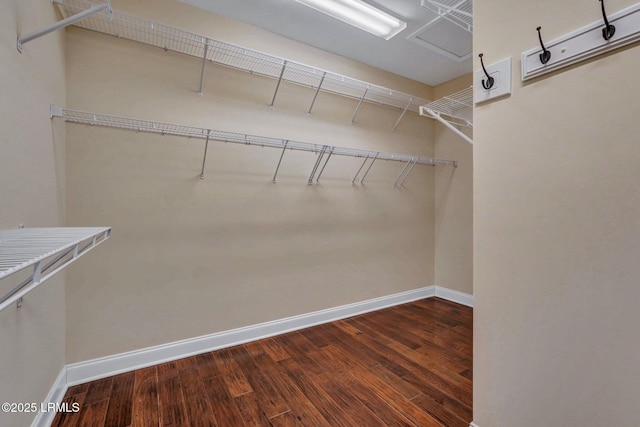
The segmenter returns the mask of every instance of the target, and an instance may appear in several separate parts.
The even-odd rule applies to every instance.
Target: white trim
[[[429,286],[413,290],[296,316],[236,329],[147,348],[67,365],[67,386],[74,385],[194,355],[277,335],[373,311],[430,297],[437,296],[438,286]],[[456,296],[452,290],[448,293],[441,290],[441,298],[449,299]]]
[[[60,371],[43,403],[46,405],[48,403],[61,403],[68,388],[67,381],[67,366],[63,366],[62,370]],[[50,426],[57,412],[53,411],[48,412],[38,412],[31,425],[31,427],[43,427]]]
[[[436,297],[444,299],[470,307],[473,307],[473,295],[468,294],[443,287],[439,286],[435,286],[435,295]]]
[[[60,372],[46,398],[45,402],[61,403],[69,386],[79,384],[161,363],[277,335],[374,311],[389,307],[427,298],[436,297],[471,307],[473,307],[473,296],[440,286],[429,286],[413,290],[350,304],[259,324],[133,351],[91,360],[67,365]],[[37,414],[31,426],[34,427],[49,426],[55,415],[54,411]],[[470,427],[479,427],[472,422]]]
[[[470,427],[479,427],[479,425],[472,421],[470,424]]]

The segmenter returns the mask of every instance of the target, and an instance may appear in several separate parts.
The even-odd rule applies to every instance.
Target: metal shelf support
[[[276,177],[279,169],[285,152],[289,141],[285,141],[284,144],[276,169],[272,180],[273,183],[276,183]]]
[[[28,276],[12,289],[0,297],[0,312],[15,302],[20,306],[23,297],[58,272],[110,237],[111,233],[111,227],[77,228],[23,228],[16,230],[0,230],[0,280],[22,271],[32,268],[32,272]]]
[[[204,82],[207,57],[209,45],[209,40],[207,39],[203,39],[204,45],[204,51],[202,64],[199,91],[199,95],[203,97],[203,86]]]
[[[333,153],[333,151],[335,147],[332,147],[323,166],[320,171],[316,179],[316,184],[318,184],[321,176],[331,157]]]
[[[409,175],[412,171],[417,163],[417,162],[414,161],[412,165],[406,173],[398,185],[401,186],[402,186],[404,182]]]
[[[319,92],[326,76],[326,72],[324,72],[322,77],[315,92],[312,102],[308,111],[309,116],[310,115],[313,107],[314,105]]]
[[[368,154],[367,156],[364,160],[357,172],[352,181],[352,186],[355,185],[355,182],[358,176],[365,165],[369,158]]]
[[[94,5],[90,8],[76,14],[68,17],[51,25],[36,31],[18,37],[17,42],[17,49],[19,53],[22,53],[24,44],[52,32],[73,24],[88,17],[96,14],[103,10],[108,9],[109,11],[109,16],[111,19],[112,13],[110,0],[107,0],[106,3],[98,5]]]
[[[283,78],[287,63],[287,61],[284,61],[280,73],[276,86],[274,94],[272,100],[269,107],[273,107],[275,102],[276,96]]]
[[[446,127],[455,133],[467,142],[473,145],[473,140],[458,129],[456,126],[473,127],[473,87],[469,87],[460,91],[441,98],[419,107],[420,115],[436,119]]]
[[[368,87],[364,92],[361,98],[360,98],[356,108],[352,116],[351,121],[352,125],[354,123],[356,116],[366,96],[369,89]]]
[[[408,160],[404,167],[394,182],[394,187],[397,187],[398,183],[398,182],[404,174],[407,169],[409,166],[413,161],[413,159],[409,159],[411,160]]]
[[[446,127],[455,133],[467,142],[473,145],[473,140],[466,135],[447,121],[442,118],[441,114],[428,108],[424,110],[428,113],[428,115],[437,120],[441,123]]]
[[[360,181],[360,185],[363,185],[364,180],[371,169],[376,160],[377,160],[378,156],[381,153],[376,153],[376,154]]]
[[[206,138],[204,151],[202,167],[200,178],[202,180],[204,180],[205,176],[205,167],[207,155],[209,141],[210,139],[211,130],[207,130],[206,134]]]
[[[413,97],[412,96],[409,100],[409,101],[394,125],[392,129],[392,132],[396,132],[395,131],[399,124],[402,119],[406,113],[413,101]]]

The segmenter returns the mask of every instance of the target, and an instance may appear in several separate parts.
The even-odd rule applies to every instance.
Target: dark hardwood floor
[[[94,426],[124,427],[131,426],[354,426],[361,427],[384,426],[439,426],[468,427],[472,417],[472,309],[436,298],[430,298],[255,342],[195,356],[71,387],[66,393],[64,402],[77,402],[81,408],[78,413],[59,413],[51,426],[81,427]]]

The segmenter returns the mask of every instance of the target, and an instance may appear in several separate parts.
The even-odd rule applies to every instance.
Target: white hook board
[[[485,89],[482,84],[482,80],[487,78],[482,68],[474,72],[473,86],[474,90],[474,101],[476,104],[511,94],[512,90],[512,64],[511,56],[485,67],[489,76],[494,78],[494,85],[489,89]]]
[[[607,16],[609,21],[616,29],[614,36],[608,41],[603,38],[602,30],[605,26],[602,19],[548,42],[544,41],[545,46],[551,53],[551,58],[547,64],[542,64],[539,57],[543,50],[539,44],[535,47],[522,53],[521,59],[522,67],[522,81],[541,76],[632,43],[640,39],[640,2],[634,5]]]

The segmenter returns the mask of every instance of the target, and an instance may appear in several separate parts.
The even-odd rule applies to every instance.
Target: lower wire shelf
[[[13,230],[0,230],[0,284],[6,279],[13,275],[32,269],[19,283],[0,297],[0,312],[15,302],[21,302],[21,298],[58,272],[98,245],[110,238],[111,234],[111,227],[60,227],[58,228],[24,228]]]
[[[231,132],[140,119],[67,109],[51,105],[51,119],[59,117],[67,122],[132,130],[138,132],[143,132],[184,137],[205,140],[208,145],[209,140],[251,146],[269,147],[283,150],[294,150],[310,152],[318,154],[318,159],[308,183],[312,184],[313,180],[317,182],[324,167],[320,168],[320,162],[324,157],[325,167],[331,156],[346,156],[363,158],[370,163],[369,169],[375,160],[380,160],[400,162],[405,164],[405,169],[393,185],[401,185],[408,175],[407,166],[411,170],[417,164],[434,166],[441,165],[447,165],[458,166],[455,161],[427,157],[350,148],[311,143]],[[207,149],[206,145],[200,178],[204,179],[204,173]],[[352,182],[355,183],[358,173]]]

